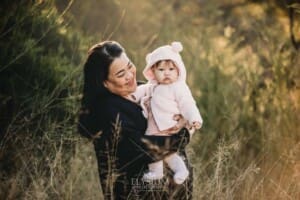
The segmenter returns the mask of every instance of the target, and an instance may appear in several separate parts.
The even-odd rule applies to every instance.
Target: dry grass
[[[142,68],[145,64],[144,55],[158,46],[178,39],[183,43],[184,49],[182,56],[187,67],[188,81],[204,119],[204,126],[200,133],[196,133],[188,149],[189,156],[195,168],[194,199],[247,199],[251,200],[264,199],[280,200],[291,199],[300,199],[300,109],[300,65],[299,52],[294,51],[290,43],[286,15],[270,12],[271,7],[266,3],[256,4],[240,1],[192,1],[172,3],[158,1],[142,2],[136,1],[114,3],[121,13],[125,10],[125,16],[120,25],[113,34],[101,35],[102,40],[108,35],[122,43],[138,68],[140,79]],[[0,159],[6,161],[0,164],[5,171],[0,171],[0,199],[102,199],[96,163],[96,159],[92,143],[79,137],[76,132],[75,119],[79,103],[78,99],[80,83],[74,83],[72,92],[59,107],[66,107],[66,112],[63,120],[51,117],[53,97],[37,98],[29,119],[16,118],[8,128],[9,136],[0,146]],[[70,75],[69,80],[81,81],[78,69],[75,74]],[[152,13],[154,17],[147,17]]]

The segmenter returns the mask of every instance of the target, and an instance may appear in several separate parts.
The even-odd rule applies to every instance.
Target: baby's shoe
[[[182,169],[182,170],[175,173],[173,178],[175,183],[177,184],[181,184],[186,180],[189,175],[189,171],[185,169]]]
[[[162,179],[163,177],[163,173],[159,173],[148,171],[150,172],[148,172],[143,175],[143,180],[147,182],[149,182]]]

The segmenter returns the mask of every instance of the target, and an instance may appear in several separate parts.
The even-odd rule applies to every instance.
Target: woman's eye
[[[117,78],[122,78],[125,74],[126,73],[122,73],[118,75]]]

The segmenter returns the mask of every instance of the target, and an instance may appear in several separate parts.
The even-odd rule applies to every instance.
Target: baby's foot
[[[150,182],[151,181],[158,180],[163,178],[163,173],[155,173],[150,171],[150,172],[144,174],[143,176],[143,180]]]
[[[176,173],[175,174],[173,178],[175,183],[177,184],[181,184],[186,180],[189,175],[189,171],[187,170],[182,170]]]

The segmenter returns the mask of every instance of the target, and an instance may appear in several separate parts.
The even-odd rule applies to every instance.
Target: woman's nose
[[[133,77],[133,72],[132,71],[128,71],[126,74],[126,79],[132,79]]]

